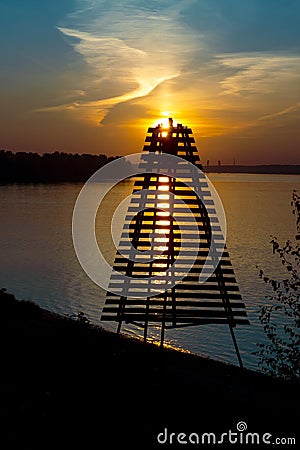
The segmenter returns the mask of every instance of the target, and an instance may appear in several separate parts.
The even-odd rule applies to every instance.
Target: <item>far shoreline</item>
[[[300,165],[277,165],[271,164],[273,165],[213,165],[209,165],[203,166],[203,171],[208,174],[211,173],[229,173],[240,174],[244,173],[251,174],[269,174],[296,175],[300,175]]]
[[[28,152],[19,152],[13,153],[12,151],[0,150],[0,185],[19,184],[50,184],[73,183],[75,182],[84,183],[98,170],[121,156],[108,156],[105,154],[78,154],[58,152],[41,154]],[[211,164],[210,159],[203,159],[201,167],[206,174],[212,173],[225,174],[223,173],[242,174],[269,174],[300,175],[300,164],[261,164],[245,165],[233,163],[234,164],[223,164],[223,160],[218,160],[216,164]],[[130,164],[126,159],[125,154],[125,164]]]

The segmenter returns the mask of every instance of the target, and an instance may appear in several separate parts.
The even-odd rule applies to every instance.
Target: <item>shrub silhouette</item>
[[[271,242],[273,249],[273,253],[279,257],[282,264],[286,271],[286,278],[282,280],[278,280],[269,276],[261,269],[259,275],[263,282],[272,286],[273,293],[268,297],[270,305],[260,306],[259,314],[259,318],[269,343],[257,343],[259,350],[253,353],[258,355],[258,363],[262,370],[271,375],[291,380],[296,379],[300,379],[300,308],[299,295],[300,281],[298,268],[300,259],[300,195],[294,190],[292,194],[292,211],[296,218],[296,233],[294,242],[288,240],[284,245],[280,245],[276,237],[272,237]],[[285,324],[281,326],[278,322],[278,312],[285,317]]]
[[[21,316],[22,317],[34,317],[39,318],[42,314],[42,309],[36,304],[30,300],[17,300],[13,294],[7,292],[5,288],[1,288],[0,291],[0,306],[2,315],[11,315],[15,317]]]

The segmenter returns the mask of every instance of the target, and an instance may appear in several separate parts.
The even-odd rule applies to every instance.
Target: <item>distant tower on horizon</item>
[[[141,252],[160,246],[163,250],[157,259],[145,257],[142,261],[129,259],[128,241],[121,237],[113,268],[116,271],[110,280],[109,288],[114,289],[120,286],[116,272],[126,276],[129,290],[145,293],[144,297],[125,297],[108,291],[100,320],[117,322],[117,333],[121,332],[122,323],[132,324],[144,330],[144,341],[146,342],[150,325],[160,329],[160,342],[163,347],[166,330],[205,324],[227,324],[229,328],[239,363],[242,368],[242,361],[233,329],[237,325],[249,325],[245,308],[226,246],[221,251],[218,263],[212,275],[204,283],[199,283],[199,276],[208,259],[213,264],[213,258],[209,256],[211,244],[217,247],[216,241],[222,238],[222,232],[206,178],[198,176],[201,190],[204,194],[205,204],[188,185],[174,176],[162,176],[156,173],[143,173],[134,184],[133,198],[127,213],[123,229],[124,236],[130,234],[132,247]],[[159,154],[166,153],[177,156],[191,163],[202,171],[202,167],[191,129],[181,124],[174,125],[173,119],[169,118],[169,128],[161,125],[148,128],[141,167],[155,163],[159,164]],[[154,273],[162,276],[174,264],[181,250],[183,241],[188,246],[182,266],[182,271],[194,253],[196,258],[188,274],[175,285],[164,292],[154,296],[146,297],[150,287],[138,280],[148,275],[150,281]],[[187,217],[182,211],[182,201],[192,210],[198,233],[196,233]],[[140,192],[150,191],[147,210],[142,208],[146,201]],[[169,212],[163,212],[160,208],[163,197],[168,204]],[[162,244],[162,231],[165,236]],[[199,247],[199,234],[201,242]]]

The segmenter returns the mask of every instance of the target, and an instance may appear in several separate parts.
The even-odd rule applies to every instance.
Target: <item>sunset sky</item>
[[[219,159],[225,164],[259,164],[263,163],[300,164],[300,0],[90,0],[0,0],[1,67],[0,74],[0,148],[7,150],[49,152],[54,150],[76,153],[103,153],[115,155],[142,151],[147,127],[162,117],[172,116],[175,120],[192,127],[201,159],[213,163]]]

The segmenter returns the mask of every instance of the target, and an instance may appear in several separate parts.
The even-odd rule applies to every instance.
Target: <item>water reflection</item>
[[[89,279],[81,269],[72,246],[71,220],[74,203],[81,188],[80,184],[59,185],[1,186],[0,193],[1,220],[0,225],[0,285],[15,293],[18,298],[29,298],[54,311],[72,313],[82,309],[91,320],[98,324],[105,297],[105,293]],[[293,237],[295,228],[290,208],[291,191],[295,188],[300,189],[300,177],[296,176],[232,174],[210,175],[219,193],[224,205],[228,227],[227,245],[230,252],[231,259],[251,323],[250,327],[236,327],[236,333],[244,362],[247,367],[256,367],[255,359],[251,353],[255,348],[255,343],[264,337],[257,319],[258,304],[263,303],[268,292],[267,287],[259,280],[257,264],[269,271],[271,276],[282,269],[273,255],[269,244],[270,234],[276,235],[281,241]],[[227,361],[236,362],[227,326],[202,326],[181,330],[169,330],[166,342]],[[110,262],[114,261],[115,249],[109,234],[112,214],[120,199],[132,193],[132,183],[125,183],[117,187],[114,197],[107,201],[99,211],[96,222],[97,234],[102,251]],[[165,211],[157,211],[157,239],[156,244],[163,247],[168,244],[170,219],[169,213]],[[166,261],[159,255],[154,269],[160,272],[166,268]],[[127,332],[137,335],[141,331],[129,326]],[[165,179],[166,186],[161,186],[161,195],[166,195],[168,178]],[[168,199],[160,198],[162,204],[166,204]],[[147,225],[146,215],[145,220],[145,229],[152,231]],[[148,226],[152,219],[149,213]],[[188,221],[183,223],[189,225]]]

